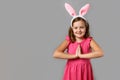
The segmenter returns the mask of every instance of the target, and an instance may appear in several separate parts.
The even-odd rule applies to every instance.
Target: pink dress
[[[68,59],[65,67],[64,73],[63,80],[94,80],[93,71],[92,70],[92,66],[90,60],[91,59],[87,59],[83,58],[85,59],[77,58],[79,59]],[[89,37],[85,39],[84,39],[79,43],[77,42],[71,43],[69,36],[66,36],[66,39],[69,43],[67,52],[70,54],[75,54],[77,46],[80,45],[82,53],[85,54],[89,53],[90,52],[91,52],[90,46],[90,42],[92,38],[93,37]]]

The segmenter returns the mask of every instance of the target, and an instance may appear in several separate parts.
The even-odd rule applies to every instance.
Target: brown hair
[[[85,24],[86,30],[86,34],[85,32],[84,38],[86,38],[90,36],[89,27],[89,23],[87,21],[80,17],[75,18],[72,22],[72,27],[73,25],[73,23],[79,21],[83,21]],[[76,40],[72,29],[70,25],[70,27],[68,33],[69,36],[72,43],[74,43]]]

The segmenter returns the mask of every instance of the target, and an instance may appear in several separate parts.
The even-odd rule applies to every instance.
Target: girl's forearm
[[[53,56],[54,58],[65,59],[74,59],[79,57],[73,54],[70,54],[58,51],[55,51]]]
[[[80,58],[98,58],[103,56],[103,52],[101,51],[94,51],[96,52],[91,52],[87,54],[82,54],[81,53]]]

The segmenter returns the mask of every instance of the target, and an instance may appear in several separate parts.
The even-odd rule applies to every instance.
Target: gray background
[[[90,28],[91,34],[94,38],[97,41],[104,51],[104,57],[91,60],[93,65],[95,80],[112,80],[116,79],[119,80],[120,69],[120,65],[118,61],[120,60],[119,56],[120,56],[119,46],[120,36],[119,38],[120,30],[119,32],[120,27],[119,23],[120,23],[119,19],[120,13],[119,9],[120,5],[119,4],[119,0],[0,0],[0,80],[62,80],[63,72],[66,60],[58,59],[52,57],[54,49],[65,39],[65,35],[66,37],[69,26],[71,17],[67,12],[64,7],[64,3],[67,2],[73,6],[77,13],[81,7],[87,3],[91,3],[91,8],[85,16],[88,20],[90,24]]]

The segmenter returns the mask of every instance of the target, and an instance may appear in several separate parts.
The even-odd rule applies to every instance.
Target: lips
[[[78,34],[83,34],[81,33],[75,33]]]

